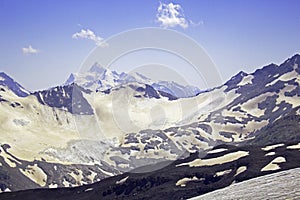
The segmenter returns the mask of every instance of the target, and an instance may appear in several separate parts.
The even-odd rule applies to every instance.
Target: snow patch
[[[122,184],[130,177],[128,176],[118,181],[116,181],[116,183],[117,185]]]
[[[222,148],[218,149],[215,149],[207,152],[208,154],[212,154],[219,153],[224,151],[228,151],[226,150],[228,149]]]
[[[17,163],[19,164],[23,164],[22,163],[18,161],[4,151],[2,147],[0,147],[0,156],[3,157],[4,160],[11,168],[15,168]],[[2,167],[2,164],[1,165]]]
[[[266,156],[272,156],[276,154],[275,152],[270,152],[266,154],[264,155]]]
[[[262,149],[262,150],[267,151],[272,150],[279,147],[284,146],[284,144],[277,144],[273,145],[267,146],[263,148]]]
[[[229,153],[219,157],[207,159],[196,159],[192,161],[187,163],[183,163],[178,165],[176,165],[176,167],[188,165],[191,167],[209,166],[231,162],[246,156],[249,155],[249,152],[245,151],[239,151],[235,152]]]
[[[236,176],[242,173],[247,170],[247,167],[246,166],[242,166],[238,168],[235,175]]]
[[[49,186],[49,188],[57,188],[59,186],[56,184],[52,184],[52,182]]]
[[[100,168],[98,168],[101,172],[109,176],[113,176],[116,175],[110,172],[108,172]],[[128,164],[127,163],[127,165],[128,165]]]
[[[188,182],[195,181],[201,181],[205,179],[203,178],[199,179],[195,176],[191,178],[187,178],[187,177],[181,179],[176,182],[176,186],[178,186],[185,187]]]
[[[237,86],[242,86],[248,84],[252,84],[252,79],[255,77],[253,75],[249,75],[244,77],[243,78],[240,83],[237,84]]]
[[[23,169],[19,169],[21,173],[30,179],[34,182],[43,187],[46,185],[47,179],[47,174],[40,168],[39,168],[37,164],[32,165],[34,166],[29,165],[25,170]]]
[[[64,187],[69,187],[73,185],[69,182],[65,180],[67,179],[63,179],[63,183]]]
[[[298,76],[298,74],[294,69],[293,71],[286,73],[279,77],[279,80],[284,81],[288,81]]]
[[[300,143],[299,143],[295,145],[288,146],[287,149],[300,149]]]
[[[267,165],[263,168],[262,167],[261,171],[272,171],[280,169],[279,165],[277,164],[286,162],[286,159],[283,157],[278,157],[273,160]]]
[[[0,193],[5,192],[10,192],[12,191],[8,188],[5,188],[3,191],[0,187]]]
[[[77,172],[78,173],[72,172],[68,174],[76,180],[76,184],[79,185],[81,185],[85,183],[85,182],[82,181],[83,177],[83,173],[82,170],[76,170]]]
[[[96,178],[97,173],[96,173],[93,171],[91,171],[91,174],[86,177],[93,182],[94,182],[95,176]]]
[[[230,173],[232,170],[233,169],[229,169],[227,170],[216,172],[215,176],[223,176]]]
[[[84,192],[92,191],[94,189],[92,188],[87,188],[89,189],[85,189]]]

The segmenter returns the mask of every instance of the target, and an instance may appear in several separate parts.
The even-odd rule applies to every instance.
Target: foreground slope
[[[206,152],[206,155],[192,154],[187,158],[182,160],[178,160],[159,170],[146,173],[127,173],[106,179],[97,183],[73,188],[67,188],[31,190],[0,194],[0,199],[15,200],[25,200],[34,198],[52,200],[65,200],[110,199],[161,199],[162,195],[166,199],[185,199],[197,196],[231,185],[232,183],[241,182],[249,179],[284,170],[300,167],[300,143],[282,143],[266,146],[249,146],[237,147],[229,145],[220,145],[211,150]],[[283,197],[286,194],[282,193]]]
[[[217,199],[221,197],[224,200],[245,200],[250,199],[254,200],[269,199],[275,199],[279,200],[294,199],[294,200],[299,199],[300,193],[300,187],[299,189],[300,181],[300,168],[298,168],[289,170],[275,173],[256,178],[240,183],[234,184],[230,186],[223,189],[217,190],[207,194],[197,197],[193,198],[189,200],[198,200]],[[251,188],[251,190],[248,189]]]

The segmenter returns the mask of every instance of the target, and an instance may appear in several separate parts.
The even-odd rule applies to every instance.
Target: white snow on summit
[[[74,83],[74,82],[79,85],[87,89],[94,91],[103,91],[109,89],[114,88],[118,86],[130,83],[139,83],[151,85],[155,89],[160,91],[165,92],[175,97],[179,98],[183,98],[195,96],[201,92],[197,87],[193,86],[183,86],[179,84],[172,81],[160,81],[156,82],[145,76],[137,72],[130,74],[123,72],[119,73],[108,68],[103,67],[96,62],[89,70],[82,72],[76,73],[72,73],[67,80],[64,85],[68,85]]]

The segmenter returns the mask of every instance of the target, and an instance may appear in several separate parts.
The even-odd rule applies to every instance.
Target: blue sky
[[[113,0],[109,1],[97,0],[74,1],[68,0],[61,1],[57,0],[0,0],[0,70],[7,73],[29,90],[43,89],[63,83],[71,72],[76,72],[85,58],[96,46],[95,41],[108,38],[123,31],[136,28],[151,27],[160,27],[178,31],[196,40],[206,51],[217,66],[224,81],[241,70],[251,72],[257,68],[272,62],[279,64],[287,58],[300,51],[300,1],[296,0],[216,0],[191,0],[171,1],[137,0]],[[156,18],[160,2],[164,5],[179,5],[183,15],[178,17],[185,18],[183,24],[164,24]],[[85,31],[91,30],[93,34],[86,32],[82,33],[81,29]],[[85,34],[89,39],[81,38]],[[73,35],[78,33],[77,37]]]

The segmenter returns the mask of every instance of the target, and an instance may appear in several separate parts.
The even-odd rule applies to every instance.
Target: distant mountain
[[[5,73],[4,72],[0,72],[0,85],[5,86],[14,92],[17,96],[21,97],[25,97],[29,95],[30,93],[30,92],[23,88],[20,84],[16,82],[10,77]]]
[[[176,97],[181,98],[192,97],[197,95],[202,92],[199,88],[192,86],[186,85],[188,86],[183,86],[173,81],[160,81],[156,83],[152,83],[152,87],[153,87],[157,90],[165,92],[170,94]]]
[[[110,69],[101,67],[99,64],[95,63],[88,71],[77,74],[71,74],[67,80],[64,85],[68,85],[74,83],[79,85],[84,88],[89,89],[93,91],[103,91],[117,87],[123,85],[130,83],[139,83],[146,84],[154,88],[155,90],[170,94],[174,97],[179,98],[183,98],[195,96],[201,92],[197,87],[191,86],[183,86],[177,83],[170,81],[160,81],[156,82],[141,74],[140,73],[128,74],[124,72],[119,73],[115,71],[111,71]]]

